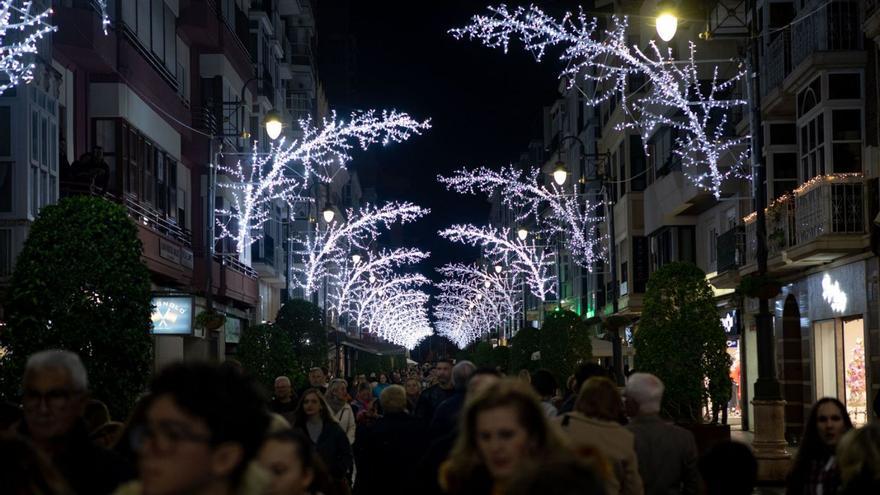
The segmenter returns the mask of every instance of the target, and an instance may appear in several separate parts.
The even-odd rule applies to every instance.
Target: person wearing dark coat
[[[441,403],[452,396],[455,391],[451,380],[452,360],[439,360],[435,366],[434,371],[437,380],[436,384],[431,386],[424,390],[420,396],[416,409],[416,416],[425,422],[430,423],[437,408]]]
[[[313,443],[318,454],[326,466],[332,479],[338,484],[347,484],[353,467],[353,457],[351,445],[346,434],[339,425],[331,412],[328,404],[318,389],[311,388],[304,391],[294,415],[294,427],[304,432]]]
[[[594,363],[584,363],[579,365],[575,372],[575,381],[573,393],[564,401],[558,411],[559,416],[574,411],[574,407],[581,388],[588,379],[596,376],[607,377],[607,373],[605,369]]]
[[[453,395],[441,403],[436,409],[432,419],[429,424],[428,434],[431,439],[436,439],[443,435],[451,429],[455,428],[457,423],[459,414],[463,407],[465,398],[467,383],[476,368],[472,362],[468,361],[461,361],[453,367],[452,376],[454,391]]]
[[[407,402],[405,389],[399,385],[390,385],[382,393],[379,399],[385,414],[371,426],[364,429],[355,444],[355,453],[358,471],[354,494],[359,495],[376,494],[381,493],[385,495],[401,495],[413,493],[413,486],[417,486],[415,476],[417,464],[424,449],[424,422],[404,412]],[[388,459],[395,459],[395,475],[390,477],[386,471]]]
[[[79,357],[74,353],[68,351],[51,350],[40,352],[30,356],[27,362],[23,383],[23,420],[18,428],[18,433],[30,440],[38,450],[48,457],[76,494],[102,495],[112,493],[117,486],[135,476],[134,469],[117,454],[92,443],[85,423],[81,417],[88,399],[88,384],[86,371]]]

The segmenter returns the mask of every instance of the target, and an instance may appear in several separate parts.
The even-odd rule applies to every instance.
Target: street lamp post
[[[217,178],[217,172],[220,150],[214,151],[214,142],[227,137],[248,139],[249,135],[243,128],[243,116],[239,119],[240,133],[212,133],[208,140],[209,147],[208,160],[208,172],[206,180],[206,227],[205,231],[206,267],[206,282],[205,303],[207,312],[213,311],[213,260],[215,252],[215,235],[214,231],[215,211],[215,193]],[[283,122],[278,112],[272,110],[262,119],[269,139],[274,140],[280,136],[283,126]],[[236,113],[243,109],[245,91],[250,83],[261,79],[257,76],[249,79],[242,85],[239,101],[230,103],[236,103]]]
[[[611,283],[612,314],[616,314],[619,310],[617,279],[617,267],[613,202],[606,186],[607,171],[600,171],[597,166],[594,177],[585,180],[592,181],[598,181],[603,198],[603,208],[608,225],[609,250],[608,248]],[[612,355],[612,364],[615,374],[615,379],[621,386],[624,380],[621,338],[618,329],[613,329],[611,333]],[[585,153],[586,146],[582,139],[574,135],[567,135],[559,140],[560,147],[565,140],[576,140],[580,146],[580,154],[582,158],[608,159],[608,153]]]

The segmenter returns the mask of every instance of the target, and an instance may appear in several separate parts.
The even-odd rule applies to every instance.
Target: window
[[[828,74],[828,83],[829,99],[833,100],[842,99],[861,99],[861,77],[859,73],[850,73],[846,74]]]
[[[13,172],[15,163],[10,161],[0,161],[0,212],[12,212],[13,181]]]
[[[627,193],[627,175],[625,155],[625,141],[621,141],[618,148],[617,159],[619,168],[618,181],[620,181],[619,186],[619,194],[618,198],[620,199]]]
[[[770,145],[797,145],[797,135],[796,126],[793,124],[770,124],[769,127]]]
[[[27,175],[29,199],[27,203],[29,207],[29,214],[34,217],[38,215],[41,208],[56,201],[58,196],[58,183],[57,148],[58,132],[55,101],[43,91],[34,85],[30,86],[28,105],[25,115],[30,115],[30,136],[29,171]]]
[[[797,186],[797,153],[774,153],[771,155],[772,163],[772,194],[774,199],[794,190]]]
[[[800,128],[800,146],[802,181],[805,182],[818,175],[824,175],[826,170],[825,163],[824,132],[824,115],[820,113]]]
[[[631,189],[633,192],[643,191],[646,187],[647,180],[646,175],[646,159],[644,149],[640,135],[630,135],[629,140],[630,151]]]
[[[715,268],[715,264],[717,259],[717,230],[715,227],[711,227],[708,232],[709,258],[710,268]]]
[[[843,109],[839,110],[832,110],[832,165],[835,173],[862,172],[861,153],[861,129],[862,121],[860,109]]]
[[[173,78],[177,75],[176,44],[176,18],[172,10],[167,6],[163,0],[126,0],[122,3],[122,20],[128,29],[140,43],[146,53],[151,54],[155,64]],[[177,82],[182,85],[182,80]]]
[[[12,152],[11,149],[11,141],[12,137],[11,128],[11,108],[7,106],[0,106],[0,156],[10,156]]]

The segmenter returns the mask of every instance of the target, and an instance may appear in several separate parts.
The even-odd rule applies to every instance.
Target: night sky
[[[438,237],[435,232],[456,222],[486,223],[489,207],[485,198],[460,195],[449,191],[435,180],[438,173],[447,175],[456,168],[486,165],[497,167],[516,160],[533,138],[541,138],[542,107],[551,104],[557,94],[559,61],[538,63],[518,46],[506,55],[471,41],[457,41],[447,33],[448,29],[465,25],[473,14],[484,13],[487,2],[459,0],[409,1],[318,0],[318,54],[325,66],[328,58],[341,56],[332,50],[334,36],[349,30],[356,46],[354,76],[348,92],[331,85],[327,89],[331,107],[345,112],[353,108],[395,108],[420,118],[431,117],[433,129],[407,142],[356,155],[351,168],[358,171],[363,185],[375,187],[380,201],[407,200],[431,209],[431,215],[393,235],[391,241],[432,251],[432,258],[417,269],[430,278],[438,278],[433,269],[451,261],[473,261],[478,253]],[[338,6],[348,6],[350,24],[346,30],[346,17]],[[325,79],[337,74],[326,69],[319,75]]]

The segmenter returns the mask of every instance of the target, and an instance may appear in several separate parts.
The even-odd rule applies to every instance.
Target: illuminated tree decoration
[[[253,155],[248,166],[239,161],[235,166],[218,165],[218,172],[228,177],[231,181],[218,181],[218,187],[231,191],[232,200],[229,207],[216,210],[220,236],[234,239],[239,253],[245,253],[249,246],[261,238],[261,227],[270,217],[273,203],[278,199],[290,203],[308,199],[307,189],[313,179],[329,183],[337,171],[344,168],[351,159],[350,153],[356,145],[363,149],[377,143],[384,145],[394,142],[401,142],[431,127],[428,120],[420,122],[402,112],[369,110],[352,113],[348,121],[337,119],[335,113],[315,127],[309,118],[301,121],[302,138],[286,143],[283,139],[277,144],[273,144],[268,154],[258,154],[255,142]]]
[[[741,70],[728,79],[720,79],[718,66],[711,71],[711,79],[702,80],[694,58],[696,46],[689,44],[689,59],[683,63],[672,58],[671,48],[664,54],[652,39],[645,50],[628,43],[626,18],[613,16],[609,29],[602,31],[596,18],[588,18],[582,10],[576,15],[568,13],[558,20],[546,14],[537,6],[510,8],[504,5],[489,8],[491,15],[476,15],[468,26],[450,31],[458,39],[465,38],[476,39],[489,47],[507,50],[512,39],[519,39],[539,61],[550,47],[561,47],[563,51],[560,58],[567,65],[560,75],[572,88],[579,80],[593,83],[597,91],[583,90],[587,105],[594,106],[618,96],[621,106],[631,119],[619,125],[617,129],[634,128],[639,131],[644,144],[662,126],[672,127],[677,135],[673,152],[681,159],[682,168],[695,184],[706,189],[719,199],[723,180],[745,174],[748,155],[748,136],[736,136],[728,116],[734,108],[747,104],[743,100],[731,97],[734,87],[746,73]]]
[[[370,242],[378,237],[381,229],[387,229],[394,223],[404,224],[415,220],[427,214],[428,210],[407,202],[391,202],[381,206],[367,205],[357,210],[349,209],[346,215],[347,221],[334,221],[327,225],[318,228],[317,232],[300,234],[295,239],[305,247],[296,253],[303,259],[302,267],[294,267],[292,275],[295,286],[302,287],[307,296],[313,294],[323,277],[331,275],[332,268],[345,266],[352,250],[368,251]]]
[[[371,281],[360,288],[358,297],[352,299],[354,309],[352,313],[359,327],[390,342],[412,349],[424,338],[432,334],[433,330],[427,311],[428,295],[417,288],[430,283],[424,276],[417,274],[408,274],[404,275],[392,275],[388,280],[371,277]]]
[[[563,236],[575,262],[591,272],[597,262],[604,260],[606,255],[606,236],[599,235],[599,227],[604,218],[598,214],[602,202],[590,199],[577,184],[569,191],[553,183],[548,187],[541,185],[539,169],[524,170],[511,166],[496,171],[482,166],[474,170],[460,169],[449,177],[438,176],[438,180],[451,190],[466,194],[484,193],[489,196],[498,194],[502,202],[515,212],[517,222],[524,224],[535,222],[546,237]]]
[[[404,274],[400,275],[393,275],[387,279],[372,277],[368,278],[369,284],[361,287],[357,298],[352,298],[353,312],[357,325],[362,328],[366,328],[371,314],[382,302],[386,298],[398,293],[410,291],[416,288],[429,284],[429,280],[420,274]]]
[[[365,259],[356,262],[351,260],[351,256],[347,256],[341,270],[331,273],[331,287],[329,295],[331,307],[338,317],[350,316],[355,308],[353,301],[360,298],[371,285],[370,280],[376,280],[380,278],[388,278],[396,268],[417,263],[429,257],[429,253],[413,248],[398,248],[391,250],[383,250],[376,253],[368,252]]]
[[[511,274],[503,272],[497,273],[491,270],[482,270],[478,265],[472,264],[453,263],[442,266],[437,271],[446,278],[439,286],[442,290],[445,284],[451,289],[456,290],[463,289],[473,294],[478,302],[494,306],[493,312],[499,316],[499,326],[506,320],[517,317],[521,311],[522,289]]]
[[[0,94],[22,82],[26,83],[32,81],[35,64],[29,59],[38,52],[38,42],[47,34],[57,29],[46,22],[53,12],[51,8],[39,13],[33,13],[33,2],[29,0],[0,0],[0,75]]]
[[[102,21],[102,29],[104,34],[107,35],[110,23],[110,19],[108,13],[108,0],[94,0],[98,8],[101,15]]]
[[[546,300],[547,296],[555,291],[555,278],[550,274],[554,263],[554,254],[542,247],[538,246],[532,242],[524,241],[512,236],[508,228],[498,229],[491,227],[481,227],[470,224],[458,224],[441,231],[439,235],[451,241],[473,246],[480,247],[488,258],[505,265],[510,269],[512,276],[523,276],[531,293],[541,301]]]

